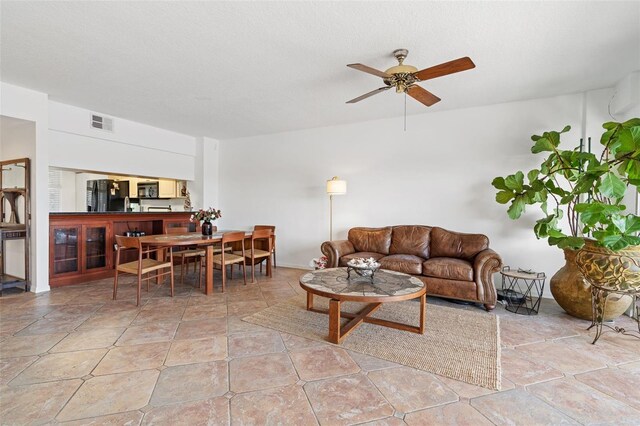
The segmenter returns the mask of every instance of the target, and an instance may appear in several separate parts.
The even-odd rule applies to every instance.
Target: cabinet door
[[[138,198],[137,185],[140,180],[140,179],[132,177],[128,177],[129,183],[129,197],[132,198]]]
[[[53,225],[50,229],[50,249],[52,253],[50,255],[50,276],[53,277],[68,274],[79,273],[81,269],[80,255],[81,251],[81,235],[82,227],[78,225]]]
[[[159,181],[159,198],[176,198],[176,184],[175,180],[161,179]]]
[[[110,268],[112,256],[111,241],[111,236],[110,223],[103,223],[87,224],[82,226],[83,250],[82,249],[83,261],[83,272],[91,272]]]

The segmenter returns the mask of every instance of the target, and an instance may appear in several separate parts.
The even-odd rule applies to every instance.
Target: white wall
[[[197,137],[196,143],[195,180],[189,183],[189,187],[193,209],[206,208],[211,207],[218,208],[219,200],[219,140],[203,137]]]
[[[334,239],[344,239],[350,227],[404,224],[421,224],[439,226],[457,231],[486,233],[490,238],[492,248],[502,255],[506,265],[531,268],[552,275],[563,263],[562,251],[534,238],[532,227],[539,215],[534,209],[518,221],[510,221],[505,207],[494,202],[495,191],[490,183],[494,177],[537,167],[540,160],[530,153],[530,136],[548,130],[561,130],[567,123],[573,126],[572,131],[564,136],[565,143],[577,143],[582,133],[583,101],[601,102],[611,91],[602,91],[586,97],[579,94],[475,108],[409,116],[406,133],[400,118],[223,141],[220,145],[220,173],[222,221],[224,228],[241,228],[260,223],[277,225],[279,264],[306,267],[310,259],[319,255],[321,243],[328,239],[329,201],[325,191],[325,181],[336,175],[348,181],[348,194],[334,197]],[[603,116],[602,106],[588,105],[589,116]],[[592,117],[600,125],[606,118]],[[591,135],[597,142],[600,133]]]
[[[48,135],[48,96],[43,93],[0,82],[0,115],[35,122],[35,138],[33,143],[23,144],[21,157],[27,157],[31,159],[31,210],[32,214],[31,227],[31,269],[32,292],[49,291],[48,274],[49,255],[48,246],[49,242],[48,197],[48,158],[49,154]]]
[[[49,102],[49,137],[51,149],[49,159],[49,165],[63,168],[139,176],[159,177],[190,180],[194,179],[195,138],[190,136],[114,117],[114,129],[113,133],[91,128],[89,119],[92,111],[56,102]]]

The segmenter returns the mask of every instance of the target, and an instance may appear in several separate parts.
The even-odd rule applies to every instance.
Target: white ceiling
[[[397,48],[409,48],[407,63],[423,68],[463,56],[470,56],[476,64],[476,69],[421,83],[443,100],[429,111],[475,106],[563,94],[611,86],[631,71],[640,69],[640,2],[160,2],[1,2],[1,80],[48,93],[51,99],[193,135],[202,135],[222,139],[402,116],[404,96],[388,91],[351,106],[344,101],[384,85],[379,78],[347,68],[347,63],[360,62],[383,70],[395,64],[391,52]],[[423,113],[428,109],[410,98],[406,101],[409,114]]]

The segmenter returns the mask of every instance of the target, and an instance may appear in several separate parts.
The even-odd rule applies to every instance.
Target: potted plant
[[[190,220],[193,222],[203,222],[201,227],[203,235],[208,236],[212,235],[213,231],[213,226],[211,222],[216,220],[221,217],[221,211],[210,207],[207,210],[199,209],[196,213],[192,214]]]
[[[623,200],[629,186],[638,189],[640,185],[640,118],[634,118],[623,123],[609,122],[603,124],[605,131],[600,140],[603,150],[600,156],[582,150],[580,146],[572,149],[560,149],[560,136],[571,129],[567,125],[561,132],[551,131],[532,136],[533,144],[531,153],[546,155],[539,168],[493,179],[492,184],[497,190],[496,202],[509,205],[507,212],[511,219],[519,219],[528,205],[538,205],[543,215],[534,225],[534,233],[539,238],[546,238],[550,245],[559,247],[565,251],[566,264],[551,280],[551,292],[561,307],[570,314],[585,319],[592,319],[591,289],[579,272],[600,271],[601,278],[612,271],[609,267],[616,254],[619,261],[622,254],[631,258],[640,258],[640,237],[636,236],[640,228],[640,217],[627,212]],[[630,295],[609,299],[605,319],[615,318],[625,311],[631,303]],[[576,264],[576,256],[581,249],[580,264]],[[628,269],[632,263],[627,262],[619,263]],[[603,255],[609,260],[602,260]]]

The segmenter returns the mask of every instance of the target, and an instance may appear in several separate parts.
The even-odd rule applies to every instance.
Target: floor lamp
[[[347,185],[346,181],[339,179],[336,175],[332,179],[327,181],[326,191],[330,198],[330,241],[334,240],[333,239],[333,196],[346,194],[347,190]]]

